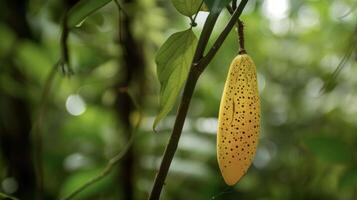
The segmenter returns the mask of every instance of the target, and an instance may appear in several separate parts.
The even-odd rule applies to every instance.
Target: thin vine
[[[106,167],[105,167],[101,173],[89,180],[79,187],[70,193],[65,196],[65,197],[61,198],[61,200],[68,200],[72,199],[80,193],[92,185],[100,181],[108,175],[109,175],[115,165],[116,166],[120,161],[126,154],[132,145],[138,131],[139,130],[142,119],[142,110],[139,106],[139,105],[135,100],[131,94],[126,90],[122,92],[127,92],[128,94],[131,98],[135,106],[139,112],[139,118],[134,128],[133,133],[130,138],[128,142],[125,146],[122,151],[121,151],[109,160]]]

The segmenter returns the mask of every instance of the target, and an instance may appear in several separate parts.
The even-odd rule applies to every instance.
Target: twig
[[[191,26],[193,27],[197,26],[197,23],[195,22],[198,14],[204,2],[203,0],[201,2],[201,3],[198,8],[193,18],[190,17],[191,21]]]
[[[181,100],[172,132],[164,153],[160,168],[155,179],[153,187],[148,200],[158,200],[168,172],[170,166],[178,145],[182,130],[189,106],[197,81],[200,75],[212,59],[225,39],[239,17],[243,10],[248,0],[242,0],[240,4],[232,16],[230,20],[225,28],[216,41],[214,45],[209,52],[209,56],[202,58],[206,45],[214,27],[214,25],[220,12],[210,12],[205,23],[201,34],[198,43],[194,57],[191,65],[191,69],[188,76]]]

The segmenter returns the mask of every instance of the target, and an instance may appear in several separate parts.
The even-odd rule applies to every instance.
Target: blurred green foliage
[[[356,27],[357,19],[356,2],[352,0],[342,0],[274,1],[250,1],[242,15],[246,28],[246,49],[257,65],[262,107],[262,124],[261,137],[255,160],[245,177],[235,186],[230,188],[225,185],[219,171],[215,153],[216,121],[221,94],[229,64],[238,51],[236,31],[232,31],[214,59],[199,80],[191,105],[177,153],[173,162],[163,190],[162,199],[178,200],[185,199],[339,199],[353,200],[357,198],[357,100]],[[115,83],[125,71],[118,61],[123,60],[123,51],[117,43],[119,27],[117,6],[112,2],[91,15],[79,26],[72,29],[69,39],[71,62],[75,74],[69,77],[63,76],[59,70],[53,82],[42,122],[45,183],[45,192],[50,200],[67,194],[101,171],[109,159],[125,147],[126,142],[123,125],[117,122],[114,108],[116,87]],[[145,94],[137,93],[132,97],[136,100],[145,99],[140,109],[143,114],[142,122],[133,144],[135,154],[134,177],[135,199],[146,199],[150,190],[175,117],[175,108],[158,126],[158,133],[153,133],[152,125],[159,108],[160,85],[156,74],[155,53],[170,34],[189,28],[189,19],[179,14],[170,1],[141,0],[131,4],[122,4],[127,13],[137,10],[131,27],[135,38],[140,39],[147,65],[145,72]],[[30,108],[31,122],[35,123],[41,105],[41,93],[45,86],[45,81],[52,67],[60,56],[59,41],[61,30],[62,1],[29,0],[26,10],[29,23],[35,39],[31,40],[17,37],[13,28],[0,21],[0,94],[24,99]],[[118,181],[121,177],[119,167],[108,176],[82,193],[75,199],[121,199],[124,192]],[[6,161],[0,161],[1,192],[16,195],[16,188],[10,187]],[[328,91],[320,92],[325,82],[331,80],[331,75],[352,45],[353,52]],[[211,45],[229,19],[229,13],[225,10],[220,16],[212,37]],[[207,13],[201,11],[196,20],[198,24],[193,30],[198,36]],[[23,83],[12,76],[13,62],[23,75]],[[139,110],[130,115],[133,122],[139,119]],[[7,111],[2,108],[0,121],[5,122],[8,118],[3,114]],[[135,93],[137,85],[133,84],[128,90]],[[1,107],[6,108],[2,95],[0,101]]]

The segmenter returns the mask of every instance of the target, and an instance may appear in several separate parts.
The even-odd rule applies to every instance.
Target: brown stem
[[[238,20],[238,35],[239,43],[240,47],[239,54],[244,54],[248,53],[246,52],[244,44],[245,44],[244,37],[244,26],[243,22],[239,19]]]

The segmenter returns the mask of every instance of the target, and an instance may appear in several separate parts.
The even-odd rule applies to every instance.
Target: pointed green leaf
[[[186,16],[190,17],[195,14],[198,10],[202,2],[202,0],[172,0],[172,2],[176,9],[182,14]]]
[[[197,39],[191,29],[180,32],[175,33],[169,37],[159,50],[156,56],[157,72],[158,78],[160,82],[161,86],[160,97],[160,110],[155,120],[153,126],[153,130],[157,126],[158,122],[168,114],[173,107],[179,94],[182,87],[186,80],[197,43]]]
[[[112,0],[81,0],[77,3],[69,10],[68,15],[68,20],[67,24],[69,28],[72,28],[80,24],[88,16],[97,10],[109,3]]]
[[[204,0],[205,3],[208,7],[210,11],[216,11],[221,9],[228,5],[232,0]]]

